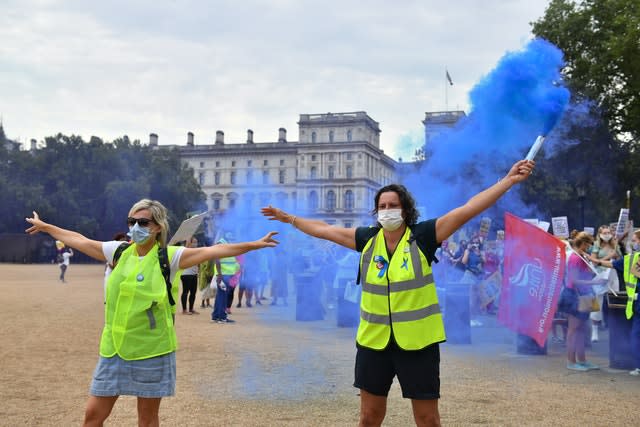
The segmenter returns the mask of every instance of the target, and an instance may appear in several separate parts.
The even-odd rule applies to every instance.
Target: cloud
[[[447,93],[448,108],[466,109],[468,91],[506,51],[520,47],[528,38],[529,23],[542,15],[546,2],[493,0],[481,3],[469,0],[446,5],[435,1],[367,2],[227,1],[115,1],[109,2],[8,0],[0,17],[0,110],[9,137],[40,140],[58,132],[100,136],[108,140],[125,134],[146,141],[150,132],[159,133],[161,144],[185,143],[187,130],[196,133],[196,143],[212,143],[216,129],[222,129],[228,142],[244,142],[247,127],[254,129],[256,142],[276,141],[278,127],[288,128],[290,140],[296,139],[298,114],[328,112],[365,111],[382,126],[381,144],[387,153],[397,158],[395,147],[402,137],[420,127],[425,112],[445,109],[445,65],[456,83]]]

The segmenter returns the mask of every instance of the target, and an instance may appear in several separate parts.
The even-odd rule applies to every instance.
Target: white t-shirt
[[[108,241],[102,243],[102,247],[103,253],[107,261],[107,263],[112,264],[113,262],[113,256],[116,250],[123,242],[121,241]],[[179,270],[180,259],[184,249],[184,247],[178,247],[173,257],[170,261],[170,282],[173,283],[176,274]],[[105,273],[105,288],[106,286],[107,276]],[[144,257],[140,257],[141,260]]]
[[[60,265],[64,265],[69,266],[70,264],[70,257],[74,255],[73,254],[69,252],[65,252],[62,254],[63,260],[60,264]]]

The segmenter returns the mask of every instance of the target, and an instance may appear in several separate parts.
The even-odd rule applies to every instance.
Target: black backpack
[[[165,280],[169,302],[171,306],[175,306],[175,301],[173,297],[171,292],[172,286],[170,280],[170,266],[168,256],[168,252],[166,247],[158,247],[158,254],[159,262],[162,274]],[[118,260],[122,254],[132,243],[124,242],[119,246],[114,253],[113,257],[113,261],[111,265],[114,269]]]
[[[63,252],[59,252],[56,257],[56,263],[60,264],[64,262]]]

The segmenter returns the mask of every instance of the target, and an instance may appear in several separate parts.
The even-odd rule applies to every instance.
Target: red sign
[[[535,226],[509,213],[505,213],[505,248],[504,271],[498,315],[498,320],[513,331],[530,337],[536,341],[540,346],[544,346],[554,318],[566,268],[565,244],[557,238]]]

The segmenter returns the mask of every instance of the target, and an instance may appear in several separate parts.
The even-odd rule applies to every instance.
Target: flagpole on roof
[[[445,68],[445,82],[444,80],[445,88],[445,111],[448,111],[448,82],[446,77],[448,74],[447,68]]]
[[[448,87],[449,85],[453,85],[453,82],[449,73],[447,67],[445,67],[445,111],[448,111]]]

